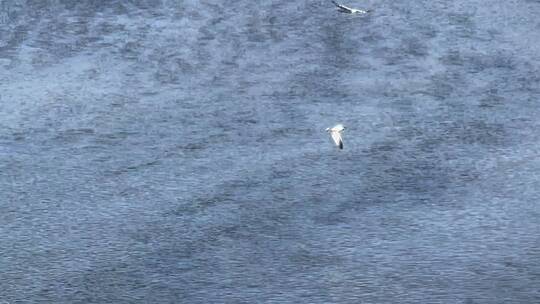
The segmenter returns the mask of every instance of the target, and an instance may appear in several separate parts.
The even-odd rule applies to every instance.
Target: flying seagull
[[[332,138],[337,146],[340,148],[338,149],[343,149],[343,141],[341,136],[341,132],[346,128],[341,124],[338,124],[331,128],[327,128],[326,131],[330,133]]]
[[[359,13],[364,14],[369,12],[369,10],[364,10],[351,8],[344,5],[340,4],[335,1],[332,0],[331,2],[338,7],[339,11],[345,13],[354,14]]]

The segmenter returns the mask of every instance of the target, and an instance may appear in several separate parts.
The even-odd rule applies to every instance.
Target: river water
[[[374,9],[373,13],[357,16],[338,13],[329,1],[193,1],[141,0],[123,1],[1,0],[0,5],[0,303],[540,303],[540,2],[531,0],[381,1],[350,1],[348,5]],[[336,149],[324,129],[339,122],[346,125],[343,151]]]

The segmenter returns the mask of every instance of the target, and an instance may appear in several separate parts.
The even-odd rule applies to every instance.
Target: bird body
[[[345,128],[342,124],[338,124],[331,128],[327,128],[326,131],[329,132],[334,142],[339,148],[339,149],[343,149],[343,142],[342,138],[341,133]]]
[[[351,8],[344,5],[338,3],[334,1],[331,2],[335,5],[337,6],[340,11],[345,13],[354,14],[359,13],[364,14],[369,12],[369,10],[364,10]]]

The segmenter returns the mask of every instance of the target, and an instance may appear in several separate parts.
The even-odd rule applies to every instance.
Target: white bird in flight
[[[360,14],[365,14],[369,12],[369,10],[364,10],[351,8],[344,5],[340,4],[335,1],[332,0],[331,2],[338,7],[339,11],[342,12],[351,14],[362,13]]]
[[[343,142],[342,138],[341,133],[345,128],[342,124],[338,124],[331,128],[327,128],[326,131],[330,133],[332,138],[336,145],[337,147],[338,145],[339,149],[343,149]]]

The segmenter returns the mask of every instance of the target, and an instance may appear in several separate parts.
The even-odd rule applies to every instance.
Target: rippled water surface
[[[0,0],[0,303],[540,303],[540,2],[531,0],[441,1],[348,1],[351,6],[375,9],[369,16],[340,15],[329,1],[130,1]],[[335,149],[324,129],[340,121],[346,125],[344,151]]]

